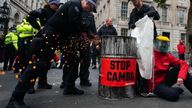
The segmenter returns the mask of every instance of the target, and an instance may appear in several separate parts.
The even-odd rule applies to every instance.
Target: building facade
[[[177,45],[180,39],[182,39],[186,42],[186,27],[187,23],[188,11],[190,4],[190,0],[167,0],[165,8],[157,7],[157,3],[156,3],[152,0],[143,0],[144,3],[149,5],[154,6],[159,13],[161,17],[160,20],[155,22],[156,23],[158,35],[165,35],[169,37],[171,41],[170,48],[171,51],[174,51],[176,49],[176,45]],[[131,12],[134,7],[132,3],[133,2],[128,2],[128,0],[97,0],[97,12],[95,15],[96,24],[97,28],[101,27],[105,18],[112,18],[114,27],[117,29],[118,35],[121,35],[126,36],[128,31],[128,26],[129,16]]]
[[[12,27],[13,25],[17,25],[19,22],[20,24],[23,18],[24,17],[32,10],[42,7],[46,4],[46,0],[1,0],[0,3],[1,7],[2,5],[5,1],[7,2],[10,9],[10,16],[9,27]]]

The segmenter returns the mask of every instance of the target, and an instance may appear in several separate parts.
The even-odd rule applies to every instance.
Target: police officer
[[[37,60],[30,61],[20,79],[17,85],[7,106],[7,108],[14,108],[12,107],[18,108],[23,107],[21,108],[26,108],[26,106],[23,100],[26,93],[27,89],[29,89],[29,82],[36,78],[38,73],[47,68],[47,66],[53,57],[56,48],[60,48],[61,51],[64,50],[64,44],[69,43],[69,44],[73,43],[74,45],[70,46],[76,50],[76,41],[78,42],[80,37],[79,36],[80,33],[84,32],[82,22],[82,17],[81,15],[83,11],[92,11],[93,9],[96,5],[96,1],[94,0],[79,0],[77,1],[70,1],[66,2],[63,6],[59,8],[55,14],[49,19],[41,34],[36,35],[31,44],[31,53],[36,55]],[[76,88],[75,85],[75,81],[78,75],[77,71],[73,71],[73,65],[76,65],[76,61],[72,61],[74,62],[70,62],[68,70],[69,71],[65,70],[66,76],[64,79],[65,85],[64,94],[74,94],[79,95],[84,93],[83,91]],[[74,55],[71,55],[72,60],[74,57],[75,59]]]
[[[89,74],[90,74],[89,70],[91,54],[90,49],[90,39],[94,38],[94,36],[96,33],[96,28],[95,24],[94,15],[91,13],[85,12],[82,14],[83,18],[85,27],[87,31],[86,30],[86,35],[85,35],[83,40],[81,41],[80,48],[80,70],[79,74],[80,80],[80,85],[83,86],[88,86],[88,87],[92,85],[89,80]]]
[[[43,25],[44,27],[50,17],[54,14],[59,7],[61,3],[60,4],[60,0],[49,0],[48,4],[43,7],[45,8],[40,8],[32,11],[28,14],[27,19],[27,20],[32,26],[34,28],[38,30],[40,30],[42,27]],[[38,22],[39,20],[40,22],[40,23]]]
[[[19,46],[18,53],[16,59],[16,61],[14,65],[14,71],[15,73],[22,72],[22,71],[25,67],[25,64],[27,64],[27,62],[29,59],[29,57],[27,56],[29,53],[29,45],[33,37],[37,31],[37,30],[34,29],[29,23],[30,22],[27,22],[25,18],[22,21],[22,23],[18,25],[17,26],[16,28],[19,39],[18,42],[18,48]]]
[[[7,70],[7,66],[9,62],[8,70],[12,70],[12,67],[14,59],[16,55],[16,53],[18,49],[18,37],[16,32],[16,28],[11,27],[8,34],[5,36],[5,42],[4,40],[5,46],[5,56],[4,54],[5,58],[4,61],[4,65],[3,69],[6,70]]]
[[[82,86],[86,86],[90,87],[91,85],[90,80],[89,82],[89,77],[90,71],[89,73],[90,59],[90,39],[94,38],[94,36],[96,33],[96,29],[95,25],[94,16],[91,12],[87,12],[85,11],[82,13],[83,25],[85,29],[85,33],[84,31],[83,36],[80,41],[79,48],[77,52],[77,58],[73,59],[78,61],[80,65],[80,72],[79,71],[80,85]],[[73,49],[70,48],[70,44],[66,44],[65,48],[66,48],[64,52],[63,53],[64,67],[63,72],[68,69],[67,68],[68,62],[73,62],[68,58],[71,58],[67,56],[70,55],[74,53]],[[64,80],[67,74],[63,73],[63,78],[62,76],[63,81],[60,86],[60,88],[64,88],[65,87],[65,83]],[[79,65],[75,65],[77,66],[75,71],[79,72],[78,71],[78,67]],[[94,9],[94,12],[96,12],[96,9]]]
[[[43,7],[45,8],[40,8],[32,11],[30,12],[26,19],[27,19],[27,21],[31,24],[33,28],[40,30],[44,25],[45,27],[45,25],[50,17],[53,16],[53,15],[59,7],[61,3],[60,4],[60,0],[49,0],[48,4]],[[37,88],[42,89],[51,89],[52,87],[52,85],[48,84],[47,80],[47,71],[49,70],[44,70],[45,72],[40,73],[39,76],[38,84]],[[28,93],[32,94],[30,93],[35,93],[35,91],[34,86],[35,82],[34,80],[32,84],[31,83],[31,88],[28,92]],[[48,66],[50,66],[49,64]]]

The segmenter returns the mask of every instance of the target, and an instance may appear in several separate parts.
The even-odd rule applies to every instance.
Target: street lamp
[[[10,11],[10,7],[9,9],[8,5],[6,1],[4,2],[2,7],[0,7],[0,24],[1,24],[4,26],[0,28],[4,29],[2,30],[3,32],[4,37],[7,33],[8,31],[8,25],[9,21],[10,17],[9,19]]]

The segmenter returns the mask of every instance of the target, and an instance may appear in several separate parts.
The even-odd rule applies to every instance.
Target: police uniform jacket
[[[82,14],[83,25],[86,31],[87,34],[88,32],[88,35],[92,35],[96,34],[96,27],[95,23],[94,16],[91,12],[86,12],[85,10]]]
[[[83,10],[81,6],[81,5],[80,1],[69,1],[67,2],[57,10],[57,11],[48,21],[44,29],[56,33],[60,34],[62,36],[59,38],[63,39],[68,38],[66,37],[74,35],[84,32],[84,30],[82,22],[82,14],[81,14]]]
[[[39,8],[41,9],[37,9],[30,12],[26,19],[32,26],[34,28],[40,30],[41,26],[45,26],[45,25],[50,17],[53,16],[54,12],[55,14],[55,11],[50,9],[51,8]],[[39,25],[38,20],[39,18],[40,23]]]
[[[11,32],[10,32],[6,35],[5,39],[5,43],[6,45],[9,44],[13,44],[13,45],[17,51],[18,49],[18,37],[15,33]]]

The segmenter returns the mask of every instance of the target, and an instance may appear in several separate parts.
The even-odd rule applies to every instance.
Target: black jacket
[[[95,35],[96,33],[96,27],[95,23],[94,16],[92,13],[84,11],[82,14],[83,25],[85,29],[86,33],[88,33],[88,35]]]
[[[134,8],[131,13],[130,15],[130,19],[128,25],[129,25],[129,29],[132,29],[130,28],[134,29],[135,28],[135,24],[138,20],[142,18],[146,15],[150,16],[148,17],[153,17],[154,20],[159,20],[160,18],[159,14],[155,9],[154,7],[146,5],[147,4],[143,4],[143,5],[139,11],[138,12],[137,8]],[[155,29],[154,30],[154,35],[156,36],[157,35],[155,23],[154,25]]]
[[[116,31],[115,27],[111,26],[113,25],[106,27],[108,26],[104,25],[98,30],[97,34],[98,36],[107,35],[117,35],[117,31]]]
[[[39,9],[38,9],[31,11],[27,17],[27,19],[26,19],[33,27],[34,28],[40,30],[41,27],[40,26],[37,21],[38,18],[40,21],[41,26],[45,26],[45,25],[50,17],[54,15],[53,14],[56,12],[54,11],[49,8],[41,8]]]
[[[78,0],[74,1],[69,1],[67,2],[57,10],[57,11],[48,21],[45,28],[46,30],[46,26],[48,28],[52,28],[51,32],[52,31],[56,33],[58,33],[62,35],[62,38],[64,38],[68,36],[74,35],[84,32],[84,30],[82,22],[82,15],[83,9],[82,9],[80,1],[76,1]]]

